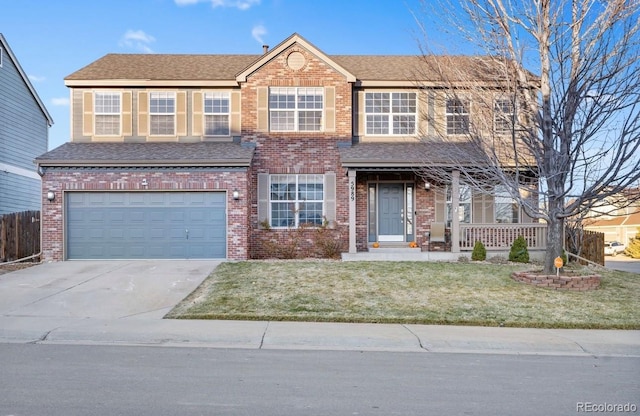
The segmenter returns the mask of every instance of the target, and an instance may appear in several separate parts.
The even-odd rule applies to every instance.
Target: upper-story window
[[[416,93],[406,92],[367,92],[365,96],[366,130],[366,135],[412,135],[416,133],[416,113],[417,109],[416,100]]]
[[[494,104],[494,130],[496,134],[510,134],[513,130],[515,114],[513,100],[502,98],[498,98]]]
[[[95,135],[114,135],[119,136],[121,133],[121,97],[120,93],[100,93],[96,92],[94,96]]]
[[[205,136],[228,136],[230,133],[230,94],[227,92],[208,92],[204,94],[204,110]]]
[[[451,98],[446,100],[446,119],[447,135],[454,135],[465,134],[469,133],[469,110],[470,104],[468,100],[457,98]]]
[[[323,98],[323,88],[307,87],[271,87],[269,93],[270,131],[322,131]]]
[[[150,135],[175,135],[176,130],[175,126],[176,114],[175,116],[176,102],[175,93],[169,92],[150,92],[150,113]]]

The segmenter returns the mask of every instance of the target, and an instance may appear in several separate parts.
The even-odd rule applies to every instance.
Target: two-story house
[[[49,127],[53,124],[53,120],[17,59],[4,36],[0,33],[0,215],[15,212],[41,210],[41,179],[33,162],[35,157],[47,151]]]
[[[416,246],[415,252],[437,249],[456,253],[474,246],[463,226],[532,223],[503,191],[491,196],[475,195],[460,182],[430,184],[420,177],[416,168],[441,163],[447,143],[425,145],[420,139],[439,128],[428,119],[439,120],[453,134],[460,134],[470,110],[467,101],[441,99],[436,82],[419,83],[416,77],[421,60],[416,56],[329,56],[296,33],[272,49],[265,48],[260,55],[106,55],[64,79],[71,92],[72,141],[37,158],[43,176],[43,254],[45,260],[116,258],[221,258],[235,260],[270,257],[273,243],[285,245],[294,238],[302,253],[314,254],[314,237],[318,228],[330,230],[333,239],[344,242],[343,251],[350,255],[372,251],[374,246]],[[430,242],[429,233],[435,223],[447,226],[445,243]],[[472,58],[460,58],[460,65],[470,64]]]

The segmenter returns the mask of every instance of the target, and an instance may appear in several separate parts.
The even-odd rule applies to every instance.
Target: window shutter
[[[434,197],[435,199],[435,222],[443,222],[446,220],[445,216],[446,198],[444,188],[436,188]]]
[[[148,99],[148,93],[145,91],[138,93],[138,136],[148,136],[148,108],[149,104]]]
[[[335,102],[335,87],[325,87],[325,109],[324,113],[325,117],[325,123],[324,130],[327,132],[336,132]]]
[[[257,87],[257,131],[264,132],[268,132],[269,123],[268,100],[268,87]]]
[[[93,92],[89,91],[85,91],[83,94],[83,113],[82,117],[83,123],[83,136],[93,136],[94,131],[93,126]]]
[[[361,91],[356,93],[357,100],[356,98],[356,114],[355,114],[357,126],[355,126],[356,128],[355,136],[365,136],[366,132],[365,128],[366,124],[365,101],[365,93]]]
[[[241,93],[238,91],[232,91],[230,97],[230,109],[231,113],[230,116],[231,117],[230,124],[230,136],[241,136]]]
[[[122,136],[133,136],[132,127],[132,92],[122,92]]]
[[[335,172],[325,172],[325,216],[328,223],[331,224],[336,221],[336,176]]]
[[[186,93],[185,91],[181,91],[176,93],[176,112],[177,110],[176,119],[176,136],[187,136],[187,113],[186,108],[187,104]]]
[[[192,93],[192,136],[203,136],[203,93],[201,92],[197,91]]]
[[[265,173],[259,173],[257,178],[258,192],[258,203],[257,205],[258,221],[260,225],[264,222],[269,222],[269,174]]]

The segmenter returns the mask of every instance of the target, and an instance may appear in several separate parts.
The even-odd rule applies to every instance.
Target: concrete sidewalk
[[[535,329],[387,324],[360,324],[297,322],[168,320],[162,318],[171,308],[195,289],[219,263],[212,261],[79,261],[44,264],[4,275],[0,279],[0,342],[12,343],[130,345],[183,346],[220,348],[385,351],[452,353],[540,354],[590,356],[627,356],[640,357],[640,331]]]
[[[429,325],[318,323],[295,322],[174,320],[133,318],[121,319],[15,317],[2,316],[0,320],[0,343],[19,343],[111,345],[130,345],[260,349],[285,349],[456,353],[531,354],[585,356],[625,356],[640,357],[640,331],[538,329],[447,326]]]

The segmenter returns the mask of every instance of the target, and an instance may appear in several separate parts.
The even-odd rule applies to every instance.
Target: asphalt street
[[[488,415],[576,415],[581,406],[606,404],[640,406],[640,357],[589,357],[537,355],[461,354],[422,354],[395,352],[218,349],[17,344],[0,344],[0,415],[97,416],[128,415],[147,416],[235,415],[242,416],[323,415]]]

